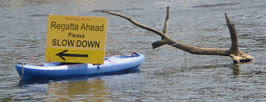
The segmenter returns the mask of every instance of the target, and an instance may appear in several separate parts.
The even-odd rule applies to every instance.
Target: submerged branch
[[[161,40],[152,43],[153,48],[157,48],[161,46],[166,44],[182,50],[192,54],[205,55],[214,55],[227,56],[231,57],[234,63],[250,62],[254,60],[254,58],[246,53],[243,52],[239,50],[238,45],[237,32],[236,34],[235,26],[236,25],[232,24],[229,18],[225,12],[225,16],[228,28],[230,32],[231,37],[232,45],[229,50],[227,50],[216,48],[204,48],[198,47],[191,45],[187,44],[172,40],[166,33],[168,25],[169,13],[169,7],[167,7],[167,11],[165,20],[164,27],[162,32],[156,29],[145,25],[140,23],[129,17],[119,13],[101,10],[96,12],[106,13],[117,16],[123,18],[127,20],[133,24],[141,28],[152,32],[160,36],[161,36]]]

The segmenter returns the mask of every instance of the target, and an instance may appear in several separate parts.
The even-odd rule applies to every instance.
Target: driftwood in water
[[[239,50],[238,45],[237,33],[236,32],[235,25],[231,23],[231,22],[226,13],[225,14],[226,22],[230,32],[232,44],[230,48],[228,50],[216,48],[204,48],[193,46],[194,45],[185,44],[181,42],[173,40],[166,34],[168,24],[169,14],[169,7],[167,7],[167,11],[164,26],[164,28],[162,32],[154,28],[150,27],[149,27],[138,22],[133,19],[132,18],[119,13],[102,10],[96,12],[106,13],[120,17],[121,17],[127,20],[133,24],[141,28],[152,32],[160,36],[161,38],[162,39],[153,43],[152,44],[152,45],[154,49],[166,44],[182,50],[188,52],[192,54],[205,55],[212,55],[229,56],[231,57],[234,63],[252,62],[254,59],[253,57]]]

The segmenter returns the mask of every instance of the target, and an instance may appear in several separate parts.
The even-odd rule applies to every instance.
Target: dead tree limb
[[[226,13],[225,14],[226,21],[231,37],[232,45],[229,50],[222,49],[216,48],[206,48],[198,47],[173,40],[166,34],[167,26],[168,28],[169,11],[169,7],[167,7],[167,11],[165,20],[164,27],[162,32],[156,29],[145,25],[140,23],[129,17],[119,13],[102,10],[96,12],[106,13],[120,17],[121,17],[127,20],[133,24],[141,28],[152,32],[160,36],[161,38],[162,39],[153,43],[152,42],[153,49],[157,48],[163,45],[167,44],[174,47],[182,50],[192,54],[205,55],[215,55],[226,56],[230,56],[235,64],[246,62],[251,62],[255,59],[253,57],[239,50],[238,45],[237,35],[235,27],[235,25],[231,23],[231,22]]]
[[[167,11],[164,25],[163,32],[165,35],[168,27],[169,13],[169,5],[167,8]]]

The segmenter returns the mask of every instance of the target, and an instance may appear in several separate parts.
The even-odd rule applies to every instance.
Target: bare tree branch
[[[121,17],[129,21],[133,24],[141,28],[152,32],[160,36],[161,36],[161,40],[152,43],[153,48],[157,48],[163,45],[167,44],[174,47],[190,53],[192,54],[205,55],[214,55],[227,56],[231,57],[234,63],[250,62],[254,60],[254,58],[246,53],[243,52],[239,50],[238,45],[237,35],[234,24],[233,25],[225,12],[225,16],[226,20],[230,33],[231,37],[232,45],[229,50],[220,49],[218,48],[205,48],[197,47],[192,45],[186,44],[176,41],[172,40],[166,33],[167,28],[168,24],[169,14],[169,7],[167,7],[167,11],[164,26],[163,30],[161,33],[160,31],[155,29],[156,28],[149,27],[145,25],[140,23],[129,17],[119,13],[112,12],[101,10],[96,12],[106,13],[120,17]]]
[[[229,29],[230,34],[231,38],[232,45],[230,49],[231,53],[233,53],[235,55],[239,56],[239,52],[238,43],[237,34],[235,26],[235,24],[232,24],[230,19],[228,17],[226,13],[225,14],[226,22]]]
[[[106,11],[104,10],[100,10],[96,12],[106,13],[120,17],[121,17],[129,21],[133,24],[141,28],[152,32],[160,36],[161,36],[162,39],[167,38],[169,37],[162,32],[160,32],[160,31],[155,29],[151,27],[149,27],[145,25],[140,23],[129,17],[121,14],[119,13]]]
[[[168,27],[169,13],[169,7],[168,5],[167,9],[165,21],[163,31],[163,32],[165,35]]]

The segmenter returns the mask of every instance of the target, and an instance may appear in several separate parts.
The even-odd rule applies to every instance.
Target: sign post
[[[48,19],[48,29],[47,34],[46,51],[46,55],[45,57],[46,61],[51,62],[61,62],[82,63],[103,64],[105,55],[105,51],[107,26],[107,18],[101,17],[96,17],[74,16],[52,15],[50,15]]]

